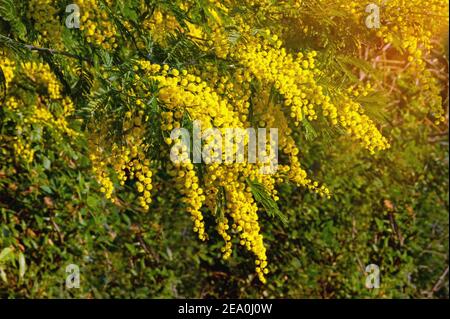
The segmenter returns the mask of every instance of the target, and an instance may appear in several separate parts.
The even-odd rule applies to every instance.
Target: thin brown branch
[[[0,38],[6,41],[7,42],[13,43],[22,47],[30,51],[33,51],[47,53],[53,55],[61,55],[85,61],[92,63],[90,59],[74,54],[67,52],[49,48],[39,47],[32,45],[20,42],[3,35],[0,35]]]

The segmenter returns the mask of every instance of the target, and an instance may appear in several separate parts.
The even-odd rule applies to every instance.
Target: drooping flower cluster
[[[5,82],[4,84],[6,88],[7,90],[9,86],[9,85],[13,79],[14,76],[15,62],[9,59],[5,56],[2,54],[0,57],[2,61],[1,64],[2,71],[5,78]]]
[[[80,30],[84,32],[87,42],[100,46],[107,50],[118,47],[116,41],[117,30],[114,23],[112,23],[110,15],[108,13],[108,9],[112,4],[113,0],[106,0],[104,4],[97,0],[79,0],[78,4],[82,13],[80,20]]]
[[[0,64],[1,68],[5,77],[5,84],[6,90],[5,102],[2,106],[6,112],[16,115],[21,121],[15,121],[14,129],[11,133],[12,145],[15,155],[26,162],[31,163],[34,159],[35,151],[33,146],[34,140],[31,132],[39,127],[46,128],[50,131],[56,140],[62,140],[64,136],[71,138],[78,136],[78,133],[71,128],[67,119],[74,113],[74,106],[70,98],[63,97],[61,86],[55,75],[51,70],[48,64],[37,62],[23,62],[18,64],[11,60],[3,52]],[[27,82],[27,86],[22,85]],[[1,138],[6,138],[2,134]]]
[[[290,108],[290,114],[297,126],[305,117],[310,121],[316,120],[320,109],[323,115],[329,118],[333,125],[340,124],[356,139],[362,142],[365,147],[372,152],[386,149],[389,145],[368,116],[364,115],[361,106],[342,91],[337,99],[341,107],[337,107],[330,97],[324,94],[323,87],[318,84],[316,78],[322,73],[315,66],[316,51],[312,51],[305,56],[301,52],[295,58],[284,49],[279,47],[279,41],[276,46],[272,46],[265,40],[262,45],[258,44],[251,46],[246,45],[239,48],[237,52],[239,59],[251,72],[258,80],[271,84],[284,98],[284,104]],[[273,36],[272,41],[278,41],[277,37]]]
[[[62,41],[62,24],[59,20],[59,10],[56,0],[31,0],[28,5],[27,16],[30,19],[34,22],[34,27],[38,33],[37,39],[36,43],[42,45],[51,45],[52,48],[59,49],[63,48]]]
[[[142,131],[139,127],[134,127],[136,121],[128,121],[125,126],[130,132],[125,136],[123,145],[119,145],[115,143],[108,149],[108,143],[100,136],[97,138],[91,138],[90,152],[90,159],[92,163],[92,168],[97,180],[101,187],[100,191],[105,194],[105,197],[113,202],[117,202],[117,197],[115,191],[119,191],[121,186],[125,186],[126,183],[133,185],[138,195],[137,198],[138,204],[143,210],[148,211],[152,202],[152,198],[151,193],[153,189],[151,162],[146,156],[149,146],[142,135]],[[114,176],[116,176],[120,185],[115,186],[113,180]]]
[[[322,0],[316,1],[301,0],[286,4],[285,0],[278,6],[263,5],[259,7],[263,19],[279,21],[278,27],[275,31],[295,37],[296,41],[304,40],[309,42],[313,41],[313,47],[327,47],[330,36],[334,36],[334,47],[349,51],[356,50],[361,51],[366,49],[365,59],[372,59],[374,64],[393,74],[400,73],[400,76],[410,83],[415,83],[416,90],[407,95],[412,95],[411,102],[425,114],[430,114],[438,124],[444,120],[445,110],[442,106],[438,79],[427,69],[427,63],[431,63],[430,59],[431,49],[437,45],[432,43],[433,39],[444,34],[448,28],[448,1],[442,0],[422,1],[418,0],[408,1],[401,0],[387,1],[374,1],[369,4],[377,6],[377,13],[367,10],[369,3],[358,1],[334,1]],[[378,20],[379,28],[369,27],[366,22],[370,14]],[[319,21],[313,17],[324,10],[328,11],[332,19],[323,19]],[[388,87],[393,82],[386,79],[379,84]],[[375,49],[384,45],[384,49],[380,51]],[[392,57],[395,67],[390,62]]]

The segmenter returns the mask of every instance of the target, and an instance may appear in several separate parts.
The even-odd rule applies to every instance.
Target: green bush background
[[[287,185],[282,190],[284,195],[280,206],[288,218],[287,225],[276,219],[265,220],[262,227],[266,240],[272,271],[268,284],[262,286],[253,279],[251,258],[244,253],[234,254],[230,262],[220,261],[220,240],[213,237],[208,245],[199,242],[191,230],[189,217],[176,205],[177,199],[157,197],[161,210],[144,214],[113,206],[103,199],[88,176],[86,161],[80,153],[80,169],[70,170],[55,157],[47,170],[42,163],[35,163],[31,170],[33,177],[17,171],[13,178],[0,179],[1,209],[1,233],[0,242],[3,247],[14,245],[19,237],[25,247],[27,268],[24,278],[19,277],[19,261],[14,259],[7,271],[8,283],[0,282],[0,297],[184,298],[223,297],[256,298],[263,297],[302,298],[375,297],[448,297],[448,285],[446,281],[434,293],[430,294],[448,264],[448,142],[445,136],[442,141],[432,143],[404,142],[384,156],[371,159],[347,146],[349,155],[342,158],[342,147],[324,150],[320,143],[311,147],[308,154],[312,165],[317,161],[316,171],[336,193],[331,200],[325,200]],[[379,265],[381,274],[381,289],[369,290],[365,287],[365,266],[371,263]],[[69,290],[65,289],[65,266],[76,263],[81,269],[81,288]],[[398,132],[398,138],[404,138],[409,134],[414,137],[423,133],[415,129]],[[384,200],[391,200],[394,210],[387,209]],[[51,208],[45,200],[46,196],[52,199]],[[0,156],[0,163],[6,163],[8,159]],[[13,215],[6,206],[15,208]]]

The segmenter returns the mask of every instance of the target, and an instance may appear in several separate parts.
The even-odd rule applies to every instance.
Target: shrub
[[[379,10],[371,13],[358,1],[256,1],[212,0],[148,1],[80,0],[75,7],[65,0],[23,1],[0,0],[0,77],[2,89],[0,116],[0,255],[1,295],[5,297],[273,297],[331,298],[348,297],[448,297],[448,285],[441,279],[448,275],[448,121],[447,113],[448,65],[441,40],[448,24],[446,1],[396,1],[370,6]],[[221,146],[240,140],[226,135],[226,129],[278,128],[277,157],[270,138],[258,146],[269,148],[256,162],[230,163]],[[226,140],[204,136],[203,144],[187,148],[173,130],[183,128],[193,132],[197,124],[204,131],[215,127]],[[65,289],[66,265],[75,264],[83,271],[80,290]],[[366,265],[379,265],[383,282],[380,289],[370,290],[365,287]],[[203,163],[195,161],[196,146],[203,149]],[[374,29],[368,18],[379,19],[380,27]],[[241,137],[245,149],[250,148],[250,138]],[[182,155],[173,161],[174,149]],[[230,153],[238,157],[237,146]],[[81,9],[78,29],[77,9]]]

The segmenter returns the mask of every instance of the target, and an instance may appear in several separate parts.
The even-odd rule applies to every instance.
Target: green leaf
[[[26,270],[26,264],[25,257],[23,253],[20,253],[19,256],[19,277],[22,278],[24,277]]]
[[[0,263],[4,263],[12,259],[14,255],[13,253],[13,249],[10,247],[6,247],[8,248],[4,248],[0,253]]]
[[[0,0],[0,18],[8,22],[13,30],[17,34],[19,38],[23,38],[27,34],[27,30],[21,19],[16,6],[17,2],[13,0]]]
[[[263,206],[269,216],[273,218],[276,217],[280,219],[286,225],[288,221],[286,216],[280,211],[277,204],[273,198],[268,193],[263,185],[255,181],[251,181],[247,179],[247,183],[250,187],[253,195],[256,201]]]
[[[312,125],[307,119],[303,119],[302,122],[303,126],[305,130],[305,134],[306,140],[311,141],[315,139],[318,135],[316,131]]]
[[[136,247],[134,245],[127,243],[125,243],[125,245],[132,255],[135,255],[136,253]]]
[[[87,205],[91,208],[96,208],[98,203],[97,199],[95,197],[89,196],[87,198]]]
[[[6,274],[3,269],[4,268],[0,267],[0,277],[5,283],[9,282],[7,280]]]
[[[45,185],[41,185],[40,188],[47,193],[52,194],[53,192],[51,188],[49,186]]]
[[[43,165],[46,170],[49,170],[51,166],[51,161],[46,157],[44,157],[43,160]]]

